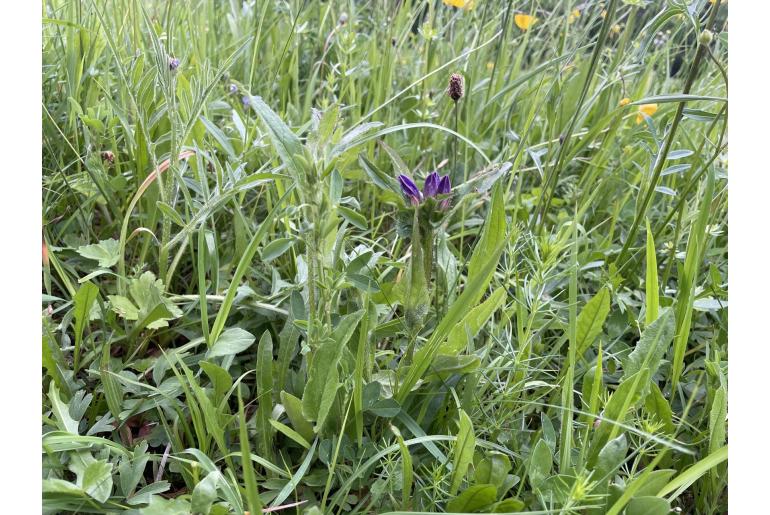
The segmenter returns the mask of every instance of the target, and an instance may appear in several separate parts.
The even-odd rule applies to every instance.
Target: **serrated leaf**
[[[109,268],[116,264],[120,258],[119,251],[119,241],[111,238],[106,240],[102,240],[95,244],[79,247],[76,252],[83,257],[98,261],[100,267]]]

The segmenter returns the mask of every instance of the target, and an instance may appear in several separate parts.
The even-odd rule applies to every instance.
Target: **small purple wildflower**
[[[445,175],[441,177],[438,185],[438,189],[437,194],[449,194],[451,190],[451,184],[450,180],[449,175]]]
[[[428,175],[425,181],[423,189],[423,193],[425,198],[433,197],[438,193],[440,180],[441,180],[437,172],[434,171]]]
[[[244,107],[248,107],[251,105],[249,96],[243,96],[241,100]]]
[[[426,199],[435,197],[439,195],[446,195],[450,193],[451,189],[451,183],[448,175],[441,176],[435,171],[429,174],[425,181],[422,193],[419,190],[417,186],[412,179],[405,175],[399,175],[398,179],[402,192],[410,199],[412,204],[416,205]],[[445,210],[449,204],[449,198],[441,200],[440,207]]]
[[[422,195],[414,182],[406,175],[401,174],[398,176],[398,180],[401,187],[402,191],[406,196],[410,198],[411,202],[415,205],[419,203],[422,199]]]
[[[230,94],[234,94],[238,92],[238,88],[236,84],[230,84],[229,89]]]
[[[170,71],[174,71],[178,68],[180,64],[180,60],[177,58],[171,58],[170,56],[168,63],[169,69]]]

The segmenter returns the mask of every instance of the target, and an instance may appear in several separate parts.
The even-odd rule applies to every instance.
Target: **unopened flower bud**
[[[702,31],[699,37],[699,43],[702,45],[706,46],[710,44],[713,40],[714,35],[711,31],[707,29]]]
[[[101,153],[101,157],[102,161],[111,165],[114,163],[114,155],[112,151],[107,150]]]

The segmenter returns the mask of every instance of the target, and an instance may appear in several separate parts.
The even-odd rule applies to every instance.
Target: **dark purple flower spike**
[[[403,193],[411,199],[412,204],[418,204],[422,198],[422,195],[416,185],[408,176],[402,174],[398,176],[398,180]]]
[[[424,184],[423,193],[424,197],[427,198],[433,197],[439,192],[440,180],[438,173],[434,171],[435,172],[430,173],[426,179]]]

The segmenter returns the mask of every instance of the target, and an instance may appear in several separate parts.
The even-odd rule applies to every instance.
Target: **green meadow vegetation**
[[[548,513],[653,515],[727,513],[727,4],[714,0],[272,0],[44,0],[42,4],[42,506],[45,513],[213,514]]]

